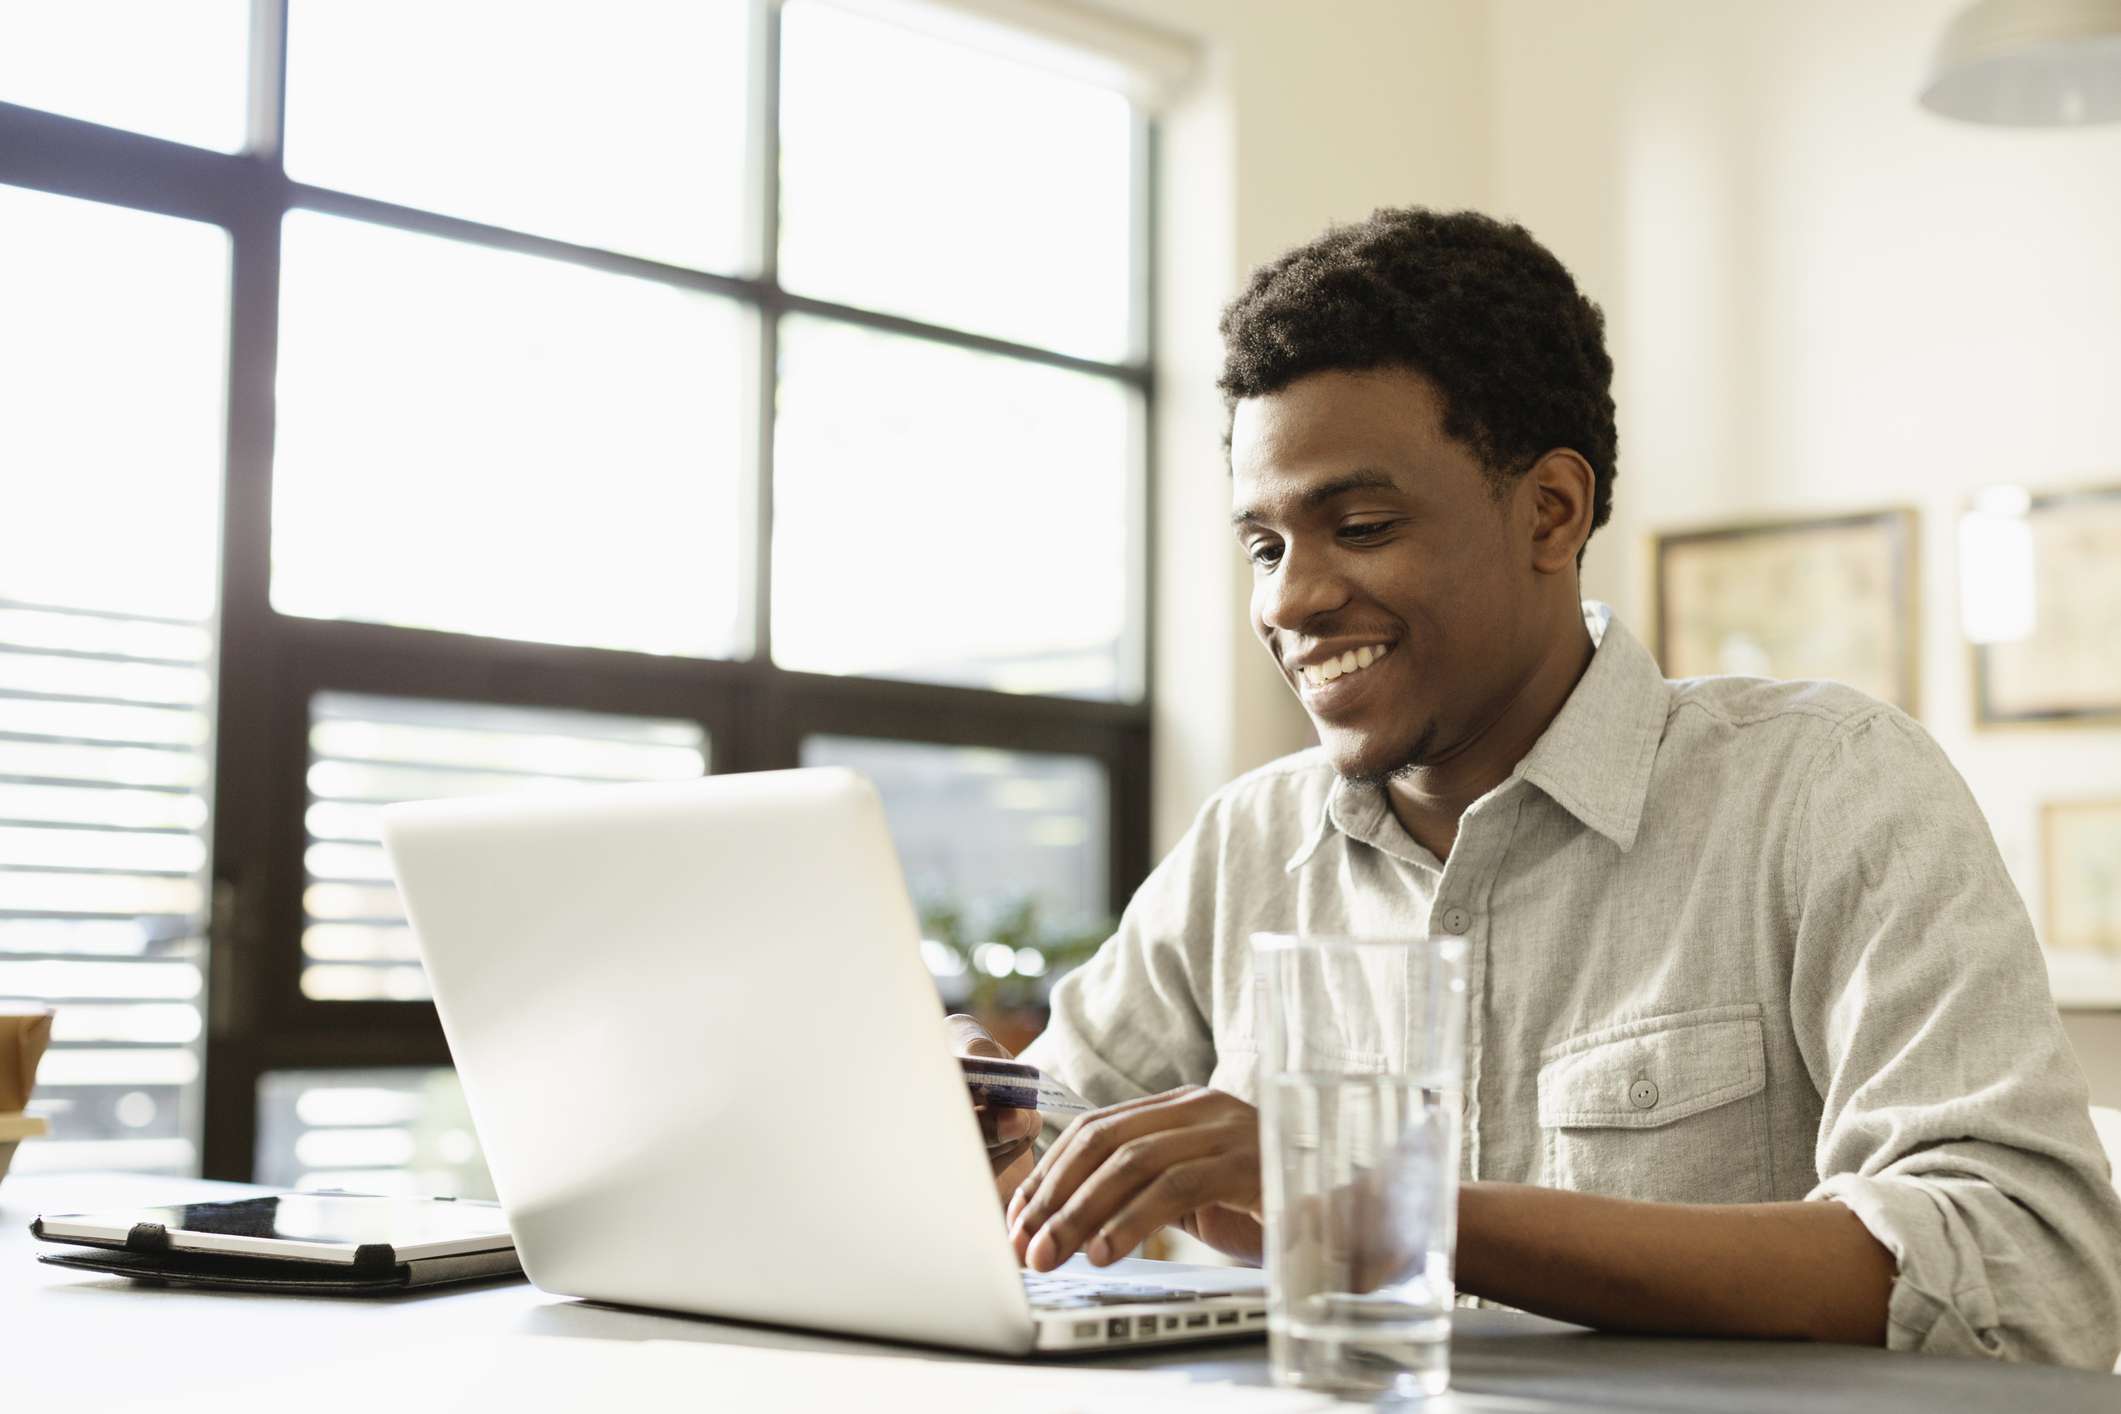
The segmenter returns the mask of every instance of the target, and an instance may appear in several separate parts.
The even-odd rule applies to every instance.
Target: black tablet
[[[227,1201],[38,1217],[31,1232],[43,1240],[148,1252],[192,1253],[371,1267],[514,1248],[512,1238],[498,1204],[466,1200],[351,1195],[342,1193],[291,1193]]]

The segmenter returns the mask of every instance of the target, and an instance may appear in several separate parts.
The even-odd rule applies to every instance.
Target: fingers
[[[1217,1126],[1204,1126],[1161,1132],[1125,1143],[1048,1218],[1026,1244],[1028,1264],[1036,1270],[1050,1270],[1080,1250],[1097,1266],[1125,1256],[1144,1235],[1223,1193],[1240,1191],[1244,1178],[1222,1174],[1222,1167],[1232,1159]],[[1131,1238],[1114,1229],[1114,1223],[1123,1213],[1131,1219]]]
[[[1086,1251],[1092,1261],[1100,1265],[1132,1250],[1159,1228],[1179,1221],[1187,1215],[1205,1210],[1228,1214],[1231,1210],[1214,1205],[1241,1202],[1257,1185],[1257,1167],[1246,1173],[1237,1155],[1224,1151],[1174,1163],[1151,1182],[1119,1206],[1088,1241]],[[1202,1236],[1196,1224],[1191,1235]]]
[[[1086,1125],[1167,1102],[1178,1092],[1161,1092],[1134,1098],[1100,1110],[1080,1115],[1069,1124],[1034,1168],[1008,1205],[1006,1217],[1013,1224],[1029,1200],[1039,1189],[1054,1166],[1062,1162]]]
[[[964,1014],[951,1014],[944,1019],[955,1054],[977,1056],[995,1059],[1013,1059],[1011,1053],[992,1038],[975,1018]]]
[[[1037,1270],[1049,1270],[1081,1249],[1101,1265],[1132,1247],[1114,1245],[1119,1234],[1105,1234],[1112,1219],[1138,1197],[1145,1205],[1133,1218],[1152,1227],[1175,1219],[1204,1201],[1249,1201],[1258,1188],[1257,1112],[1241,1101],[1218,1092],[1190,1089],[1146,1097],[1080,1118],[1044,1156],[1009,1205],[1011,1236],[1020,1260]],[[1182,1168],[1189,1160],[1212,1158],[1229,1161],[1229,1174],[1204,1185],[1204,1174]]]
[[[1008,1106],[975,1104],[973,1108],[992,1169],[997,1177],[1025,1163],[1044,1124],[1037,1111]],[[1002,1060],[1014,1059],[1008,1050],[993,1039],[976,1019],[966,1014],[951,1014],[945,1018],[946,1031],[955,1054]]]

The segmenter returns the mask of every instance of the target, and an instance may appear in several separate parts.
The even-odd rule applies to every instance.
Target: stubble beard
[[[1424,727],[1415,741],[1394,764],[1357,772],[1342,772],[1342,779],[1352,786],[1360,788],[1382,788],[1392,781],[1404,778],[1429,763],[1435,749],[1438,732],[1437,723],[1432,719]]]

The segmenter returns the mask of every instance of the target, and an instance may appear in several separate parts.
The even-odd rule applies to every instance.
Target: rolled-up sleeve
[[[1798,916],[1790,1002],[1800,1050],[1823,1100],[1812,1198],[1844,1203],[1898,1262],[1887,1329],[1891,1348],[2112,1368],[2121,1342],[2121,1207],[2089,1117],[2086,1084],[2062,1031],[2032,928],[1975,801],[1936,745],[1905,715],[1885,708],[1845,724],[1812,761],[1786,867]]]

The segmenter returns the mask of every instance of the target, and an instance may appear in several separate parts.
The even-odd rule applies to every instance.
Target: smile
[[[1389,645],[1377,645],[1348,650],[1337,657],[1320,664],[1306,666],[1297,670],[1302,680],[1312,688],[1320,688],[1345,676],[1361,672],[1383,659],[1389,651]]]

